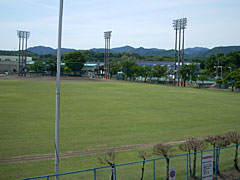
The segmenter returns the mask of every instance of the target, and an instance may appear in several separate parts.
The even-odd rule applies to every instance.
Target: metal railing
[[[133,165],[140,164],[144,162],[147,163],[151,163],[149,166],[152,167],[151,173],[148,168],[148,170],[151,177],[146,177],[146,179],[151,179],[155,180],[158,179],[162,179],[160,172],[157,176],[157,171],[156,169],[158,161],[163,160],[165,160],[165,157],[159,157],[161,158],[156,158],[150,159],[143,161],[139,161],[131,162],[127,163],[117,164],[112,167],[113,166],[107,166],[101,167],[82,170],[64,173],[55,174],[42,176],[35,177],[22,179],[20,180],[29,180],[38,179],[51,180],[56,177],[60,178],[59,179],[59,180],[64,179],[72,179],[67,177],[70,175],[79,174],[86,172],[91,173],[89,174],[88,174],[86,179],[91,179],[95,180],[102,179],[98,177],[98,173],[105,171],[112,171],[109,173],[113,175],[111,179],[117,180],[120,179],[132,179],[131,177],[127,177],[123,178],[120,177],[121,171],[119,174],[118,171],[122,167]],[[185,176],[187,180],[190,178],[189,175],[189,159],[191,155],[196,154],[200,155],[201,159],[201,164],[202,162],[202,157],[204,153],[209,152],[214,152],[215,150],[215,164],[213,168],[214,168],[214,179],[217,180],[218,178],[218,162],[217,164],[218,159],[216,155],[217,154],[219,149],[228,149],[233,148],[240,145],[240,144],[236,145],[235,145],[224,147],[200,151],[196,152],[180,154],[176,155],[169,156],[167,157],[171,160],[175,158],[182,157],[186,160],[185,162],[181,159],[180,165],[183,169],[176,172],[180,172],[184,174],[181,177],[185,179]],[[201,165],[200,168],[198,163],[198,169],[200,169],[201,169],[200,173],[199,170],[198,171],[198,176],[202,177],[202,167]],[[233,166],[233,158],[231,158],[231,162]],[[164,177],[165,173],[163,170],[162,177],[163,175]],[[136,177],[133,179],[141,179]],[[126,171],[123,174],[127,175]],[[231,152],[227,152],[228,155]],[[184,164],[185,168],[182,167]],[[79,179],[79,178],[72,178],[75,179]],[[139,172],[135,174],[140,174]],[[85,179],[86,178],[80,178],[81,179]],[[105,178],[103,179],[108,179],[109,178]],[[129,166],[128,168],[127,170],[129,170]],[[139,171],[139,166],[138,169]]]

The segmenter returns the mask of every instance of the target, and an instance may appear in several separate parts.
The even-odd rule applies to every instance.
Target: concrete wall
[[[0,56],[0,62],[7,61],[18,62],[19,57],[17,56]],[[27,57],[27,62],[31,62],[32,61],[32,57]]]
[[[10,73],[14,73],[18,72],[18,64],[17,62],[13,62],[9,61],[7,63],[7,61],[5,62],[0,62],[0,73],[4,73],[6,72]]]

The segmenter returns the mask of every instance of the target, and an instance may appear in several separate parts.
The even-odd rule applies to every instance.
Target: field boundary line
[[[103,153],[109,151],[121,151],[133,149],[143,148],[152,147],[158,143],[151,143],[149,144],[145,144],[129,145],[125,145],[118,147],[107,148],[101,149],[91,149],[83,151],[77,151],[62,153],[58,156],[61,158],[65,158],[77,156],[88,155]],[[54,159],[54,154],[39,154],[37,155],[33,155],[19,156],[7,158],[4,158],[0,159],[0,163],[8,163],[33,161],[45,160],[49,160]],[[167,142],[165,143],[173,145],[175,144],[179,144],[185,142],[185,140],[180,140],[182,141],[176,141]]]

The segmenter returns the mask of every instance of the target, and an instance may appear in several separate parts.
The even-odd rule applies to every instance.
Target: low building
[[[0,73],[17,73],[19,70],[19,57],[17,56],[0,56]],[[27,57],[27,63],[32,62],[32,57]]]
[[[166,61],[134,61],[138,64],[136,65],[144,66],[148,65],[152,66],[159,65],[163,66],[167,66],[167,71],[174,71],[174,62]],[[182,62],[181,64],[180,62],[178,66],[178,61],[176,64],[176,70],[180,69],[178,68],[182,66]],[[200,63],[196,63],[194,62],[193,64],[196,64],[199,69],[200,69]],[[192,63],[193,62],[185,62],[183,63],[187,65],[192,64]],[[201,72],[196,72],[199,73]]]

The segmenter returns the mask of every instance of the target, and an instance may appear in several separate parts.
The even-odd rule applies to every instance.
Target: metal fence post
[[[201,150],[201,180],[202,178],[202,158],[203,152]]]
[[[188,167],[189,163],[188,165],[189,161],[189,152],[187,155],[187,178],[186,179],[188,180]]]
[[[117,179],[116,176],[116,166],[114,164],[114,179],[116,180]]]
[[[49,176],[47,176],[47,180],[49,180]]]
[[[218,174],[217,170],[218,166],[217,167],[218,161],[217,163],[218,152],[218,148],[216,148],[215,151],[216,151],[215,154],[215,180],[217,180],[217,172]]]
[[[96,169],[94,169],[94,180],[96,180]]]
[[[155,180],[155,158],[153,161],[153,172],[154,180]]]

